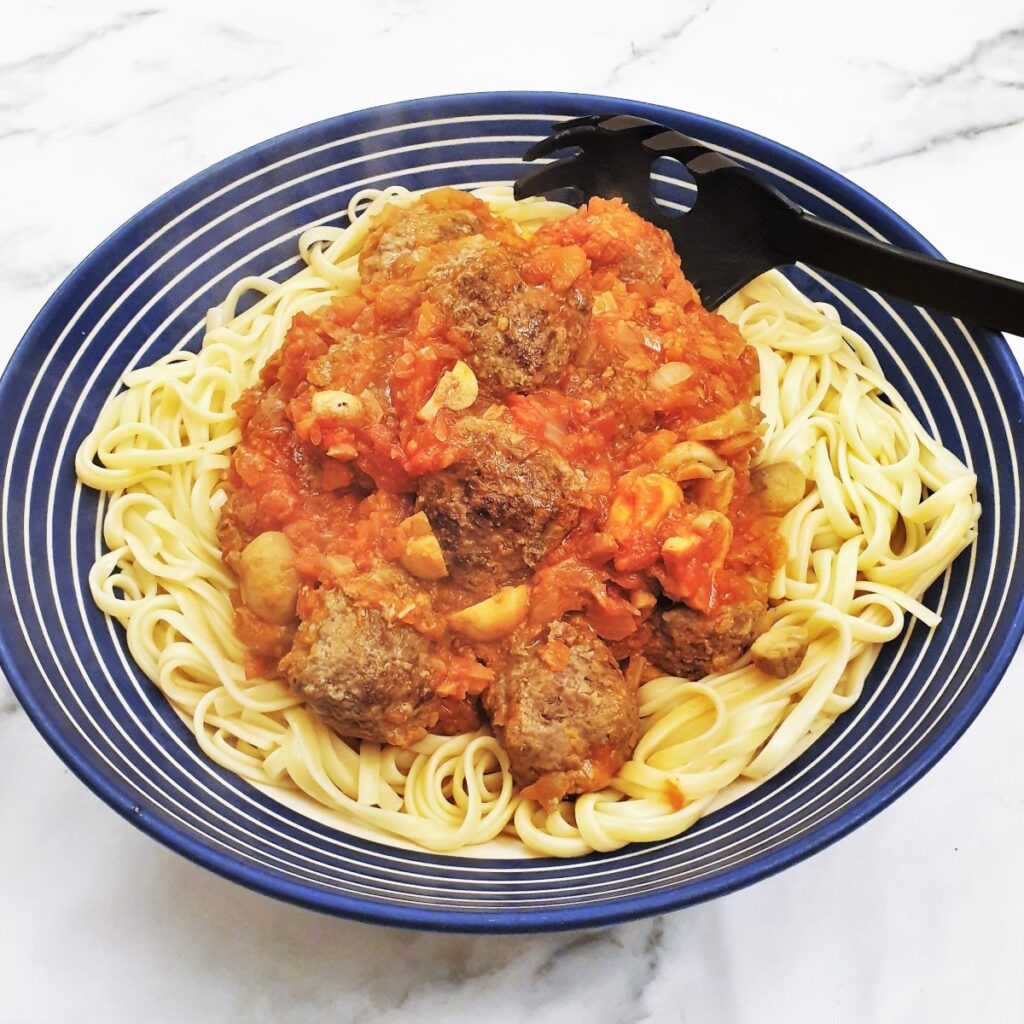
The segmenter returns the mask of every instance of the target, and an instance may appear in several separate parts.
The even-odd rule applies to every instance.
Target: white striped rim
[[[148,731],[144,722],[135,715],[120,689],[119,682],[106,668],[95,638],[88,626],[85,609],[79,594],[78,609],[82,627],[86,630],[90,643],[99,663],[104,667],[104,679],[107,688],[116,694],[129,718],[130,723],[139,730],[146,739],[158,748],[163,748],[168,736],[200,769],[221,784],[221,780],[198,752],[188,747],[164,720],[150,699],[151,691],[147,685],[140,685],[137,672],[133,671],[125,656],[122,640],[118,638],[113,628],[109,632],[110,639],[122,662],[122,667],[133,682],[135,692],[153,719],[160,722],[162,730],[166,735],[162,737],[155,737]],[[159,268],[170,256],[169,252],[161,260],[154,262],[145,275],[139,278],[136,284],[129,290],[124,293],[119,302],[109,308],[74,357],[74,364],[68,366],[59,386],[54,391],[39,433],[31,464],[28,486],[32,490],[41,453],[39,443],[46,425],[54,410],[54,403],[66,384],[86,346],[97,334],[113,314],[142,282]],[[287,825],[292,830],[297,830],[315,840],[315,845],[303,842],[299,844],[322,855],[326,852],[323,848],[325,838],[323,834],[260,802],[258,798],[254,799],[239,787],[233,787],[238,791],[232,793],[230,800],[224,798],[204,785],[200,787],[203,794],[230,808],[233,813],[240,814],[236,801],[239,796],[248,804],[258,808],[263,816],[278,820]],[[152,298],[143,311],[134,317],[131,324],[122,331],[120,336],[93,372],[76,405],[69,424],[62,437],[58,459],[59,465],[65,457],[70,431],[70,423],[74,423],[80,411],[84,395],[92,388],[98,374],[107,363],[127,333],[140,322],[143,314],[155,303],[157,297]],[[117,274],[145,251],[170,225],[168,224],[138,247],[122,261],[118,268],[111,272],[82,306],[78,314],[68,325],[60,340],[64,339],[105,286],[115,278]],[[888,311],[904,332],[909,340],[919,351],[935,375],[935,379],[948,403],[948,407],[956,418],[957,429],[962,443],[966,449],[967,445],[965,435],[951,395],[927,354],[904,322],[894,314],[890,307]],[[403,167],[399,170],[391,171],[384,175],[375,176],[373,180],[392,179],[400,174],[404,176],[413,173],[429,173],[430,171],[447,169],[458,166],[474,166],[488,164],[510,164],[510,159],[485,160],[476,160],[452,162],[416,168]],[[992,459],[992,446],[986,422],[981,417],[977,397],[970,385],[963,368],[947,338],[929,318],[929,322],[954,363],[957,367],[975,406],[979,413],[979,419],[983,429],[991,463]],[[62,676],[67,687],[76,699],[82,712],[91,724],[110,746],[113,753],[119,757],[123,754],[115,745],[111,743],[84,705],[66,673],[50,640],[47,635],[47,644],[56,664],[60,666]],[[211,281],[207,281],[187,299],[180,303],[178,309],[164,320],[160,327],[153,331],[136,358],[141,358],[157,341],[161,333],[174,318],[191,304],[200,293],[206,291],[211,285]],[[215,834],[203,833],[207,839],[233,851],[237,848],[238,841],[230,834],[240,830],[236,820],[231,820],[217,813],[213,819],[222,821],[230,832],[221,829],[219,833],[228,839],[219,839]],[[517,876],[542,872],[563,872],[567,870],[565,865],[532,864],[528,862],[521,866],[502,865],[502,874],[513,873]],[[647,847],[648,851],[664,850],[667,846],[671,851],[665,856],[643,856],[643,861],[645,876],[650,879],[654,873],[649,870],[656,864],[672,859],[674,854],[671,850],[679,841],[673,840]],[[82,729],[74,715],[70,713],[68,716],[84,738],[93,748],[96,754],[112,769],[134,788],[139,788],[139,781],[135,781],[122,772],[110,757],[100,751]],[[1009,438],[1007,417],[998,393],[974,343],[968,332],[961,325],[960,329],[978,360],[982,364],[997,404],[1003,425]],[[115,721],[109,710],[105,705],[100,693],[93,685],[92,680],[88,680],[88,687],[98,706],[104,710],[114,726],[129,744],[138,756],[146,756],[129,737],[119,722]],[[763,168],[805,190],[809,194],[813,193],[831,205],[838,212],[852,217],[850,211],[800,182],[765,164],[757,164]],[[41,383],[44,371],[42,369],[32,386],[29,398],[26,402],[16,430],[16,446],[19,442],[25,423],[27,412]],[[878,687],[863,707],[859,707],[853,721],[856,722],[868,712],[872,702],[878,700],[884,689],[884,684],[892,674],[899,659],[895,659],[890,665],[885,680]],[[74,656],[77,668],[87,677],[84,664],[79,660],[64,614],[64,607],[58,604],[57,608],[65,638]],[[443,868],[446,874],[454,870],[463,873],[482,873],[492,869],[475,867],[465,862],[454,862],[449,858],[443,858]],[[294,186],[296,178],[286,183],[250,199],[217,218],[218,222],[236,214],[238,210],[258,200],[271,191],[275,192]],[[272,248],[282,240],[295,236],[298,232],[291,231],[247,254],[245,258],[237,262],[231,270],[236,270],[241,263],[252,259],[255,253],[262,253]],[[500,141],[524,138],[532,139],[536,136],[519,137],[515,136],[502,137],[490,136],[477,137],[470,140],[460,139],[453,143],[457,145],[477,143],[495,144]],[[200,804],[202,815],[191,810],[187,805],[173,801],[187,816],[205,824],[209,815],[209,805]],[[222,248],[234,240],[280,216],[283,211],[279,211],[255,224],[250,225],[221,244],[218,249]],[[399,851],[393,854],[374,851],[374,860],[385,860],[405,865],[420,863],[403,857]],[[150,762],[152,768],[172,785],[181,792],[186,801],[195,802],[195,794],[181,786],[173,780],[160,768]],[[278,167],[285,163],[306,159],[311,153],[331,148],[339,143],[330,143],[297,154],[270,166]],[[50,486],[47,514],[47,531],[50,536],[53,531],[54,505],[56,490],[56,481]],[[355,183],[350,183],[342,188],[334,189],[315,197],[293,205],[290,210],[302,207],[330,195],[339,193],[359,186]],[[614,889],[614,896],[619,897],[635,891],[647,891],[661,887],[656,883],[646,883],[640,886],[621,887]],[[795,777],[788,780],[786,786],[792,786],[798,778],[811,774],[812,768],[827,756],[827,752],[823,751],[809,764],[804,767]],[[43,612],[36,589],[34,576],[30,573],[30,591],[35,612],[41,624]],[[945,699],[945,686],[936,693],[924,715],[917,716],[925,719],[928,710],[941,700],[948,704],[958,695],[963,685],[963,681],[949,700]],[[602,869],[619,861],[636,860],[637,856],[635,852],[628,854],[621,854],[604,858],[600,862]],[[225,186],[216,195],[226,194],[239,185],[243,181],[254,180],[268,169],[265,168]],[[742,810],[738,810],[723,818],[717,818],[715,824],[716,829],[729,822],[749,812],[750,806],[744,806]],[[145,788],[154,788],[157,797],[166,798],[167,794],[157,788],[151,786],[150,781],[143,773],[139,773],[136,763],[129,762],[129,767],[139,775],[139,779],[145,784]],[[844,778],[848,777],[851,773],[860,769],[874,752],[880,748],[881,744],[876,744],[871,751],[867,751],[859,762],[850,766]],[[782,790],[778,789],[774,792],[763,790],[753,806],[763,805],[775,799]],[[358,869],[364,867],[365,855],[351,858],[336,854],[332,854],[337,860],[354,865]],[[588,872],[586,878],[595,878],[616,874],[629,869],[625,867],[618,867],[596,872]],[[746,838],[725,849],[740,848],[744,851],[733,860],[747,859],[750,845]],[[329,839],[331,844],[342,849],[355,849],[357,853],[361,852],[360,847],[350,844],[343,838]],[[161,290],[160,296],[169,293],[178,282],[183,279],[193,268],[179,274]],[[791,795],[785,802],[793,803],[813,789],[813,778],[803,789]],[[258,821],[246,814],[241,814],[241,820],[249,823],[261,830],[269,830],[266,821]],[[284,860],[261,850],[258,858],[269,857],[287,864],[294,863],[295,854],[289,850],[287,854],[288,859]],[[206,197],[202,202],[175,218],[175,223],[183,223],[191,213],[209,201],[210,197]],[[416,872],[395,872],[403,877],[429,879],[435,877],[435,874]],[[423,887],[428,890],[444,893],[444,905],[451,905],[454,901],[450,891],[437,887]],[[4,483],[3,499],[5,512],[9,510],[9,490],[11,481],[9,473]],[[210,221],[186,240],[178,245],[182,246],[199,237],[213,225]],[[392,890],[371,888],[372,892],[383,895],[387,900],[397,900],[397,894]],[[77,521],[79,510],[80,488],[75,491],[73,502],[73,521]],[[899,722],[891,728],[883,740],[893,733],[901,722],[915,710],[912,703],[904,712]],[[66,714],[68,710],[52,682],[48,681],[51,692]],[[879,342],[885,343],[890,355],[903,369],[903,365],[897,354],[876,331]],[[481,121],[507,120],[506,115],[484,115],[474,119]],[[292,844],[299,842],[293,835],[286,836],[271,827],[269,831]],[[528,120],[555,119],[555,115],[521,115],[521,119]],[[1019,481],[1015,462],[1013,468],[1014,497],[1019,497]],[[933,722],[928,729],[908,750],[916,749],[938,722]],[[72,562],[77,565],[78,558],[77,547],[77,537],[72,535]],[[778,837],[778,828],[782,821],[775,815],[772,819],[771,831],[773,836]],[[821,282],[850,308],[854,308],[842,294],[824,282]],[[997,500],[993,501],[992,508],[986,508],[985,515],[993,513],[998,515],[1000,502],[997,495]],[[413,150],[431,148],[423,145],[410,147],[400,147],[396,150],[388,151],[392,153]],[[56,566],[50,553],[50,581],[55,581]],[[4,537],[5,551],[9,552],[8,544],[9,540],[6,519],[4,525]],[[821,820],[823,816],[815,804],[815,812],[809,818],[816,822]],[[555,902],[559,905],[565,901],[568,894],[565,890],[560,890],[558,898]],[[395,131],[422,127],[423,121],[403,126]],[[430,123],[438,126],[451,123],[456,119],[439,119]],[[322,169],[303,176],[301,180],[309,180],[323,173]],[[714,865],[716,871],[722,870],[728,865],[719,858]],[[861,798],[858,794],[850,795],[840,807],[847,803],[852,803]],[[769,807],[759,820],[772,816],[777,807]],[[672,885],[678,885],[682,876],[675,872],[670,879]],[[1016,565],[1016,536],[1014,536],[1014,543],[1011,561],[1011,565]],[[12,585],[12,593],[16,594],[11,577],[11,561],[8,557],[7,562],[9,579]],[[871,732],[871,729],[858,740],[858,746],[867,742]],[[26,546],[25,557],[27,566],[32,564],[31,553]],[[607,883],[602,882],[579,886],[574,886],[571,890],[590,888],[594,885]],[[963,641],[964,649],[968,648],[970,642],[965,642],[953,629],[952,634],[957,636],[958,643]],[[748,828],[750,823],[743,821],[732,832]],[[17,611],[23,630],[26,622],[22,617],[20,604]],[[901,652],[905,649],[909,639],[909,633],[903,638]],[[923,649],[918,653],[915,665],[919,664],[925,653]],[[918,389],[917,393],[923,407],[928,410],[928,403],[924,401]],[[945,602],[948,585],[948,578],[942,594],[942,602]],[[792,827],[797,830],[805,827],[803,822],[798,821]],[[968,579],[973,578],[974,566],[973,555]],[[385,129],[371,134],[378,135],[387,135],[391,130]],[[263,842],[262,837],[246,832],[257,842]],[[943,658],[951,640],[951,636],[939,657]],[[346,891],[351,890],[352,882],[348,881],[342,888]],[[1002,602],[992,618],[997,619],[1002,609]],[[39,670],[43,673],[43,667],[33,650]],[[928,688],[929,678],[921,688],[922,695]],[[523,895],[516,895],[515,900],[517,904],[523,902]],[[755,163],[741,153],[736,155],[750,163]],[[474,909],[480,909],[482,904],[475,901],[471,904]],[[977,620],[971,634],[972,639],[979,626]],[[213,280],[218,280],[231,271],[224,271]],[[906,379],[916,389],[911,376],[906,375]],[[823,794],[819,789],[812,794],[817,798]],[[993,471],[994,485],[998,487],[998,479]],[[47,357],[44,366],[48,366],[53,354]],[[848,751],[841,760],[851,757],[852,751]],[[26,511],[26,538],[28,534],[28,515]],[[196,785],[196,779],[189,778],[190,786]],[[963,614],[962,605],[958,614],[957,623]],[[302,876],[294,872],[289,872],[293,877],[302,878]],[[800,812],[798,807],[789,817],[793,817]],[[308,860],[312,863],[319,863],[311,859],[300,856],[300,859]],[[181,771],[180,764],[174,763],[174,769]],[[674,870],[671,865],[664,868],[666,872]],[[324,878],[338,877],[335,868],[335,873]],[[184,824],[189,824],[184,818],[177,818]],[[195,329],[189,333],[190,339],[196,333]],[[707,846],[712,845],[709,839],[702,845]],[[377,153],[370,156],[379,158],[383,154]],[[909,742],[910,736],[905,736],[903,742]],[[921,685],[921,680],[914,680],[915,685]],[[467,879],[459,884],[471,884]],[[344,162],[347,164],[356,163],[357,160]],[[535,901],[548,903],[551,899]],[[769,830],[765,828],[755,836]],[[692,860],[688,856],[687,863],[692,864]],[[986,640],[991,639],[991,629]],[[903,687],[906,687],[908,680],[904,680]],[[409,887],[412,883],[406,881],[405,885]],[[990,579],[986,597],[991,586]],[[905,670],[905,666],[901,665],[901,672]],[[836,789],[838,782],[830,788]],[[722,852],[722,848],[718,846],[718,853]],[[295,260],[286,261],[293,265]],[[684,187],[686,183],[676,183]],[[928,651],[930,657],[934,652]],[[482,893],[488,890],[478,890]],[[463,121],[471,119],[457,119]],[[849,715],[854,716],[852,710]],[[268,865],[273,870],[273,865]],[[934,420],[932,426],[934,430]]]

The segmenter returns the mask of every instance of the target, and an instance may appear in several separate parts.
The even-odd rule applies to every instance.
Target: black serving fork
[[[629,115],[590,115],[555,124],[551,135],[532,146],[523,157],[527,162],[574,147],[577,152],[529,170],[515,182],[516,199],[567,191],[576,204],[592,197],[621,197],[639,215],[668,231],[681,258],[684,271],[708,309],[714,309],[745,284],[767,270],[799,261],[883,293],[1013,334],[1024,335],[1024,284],[943,261],[880,242],[813,216],[765,182],[718,151],[652,121]],[[690,212],[673,215],[655,202],[651,192],[651,166],[658,157],[674,158],[687,166],[697,186],[697,198]]]

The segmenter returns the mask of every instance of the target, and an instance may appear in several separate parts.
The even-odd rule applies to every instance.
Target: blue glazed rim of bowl
[[[205,867],[256,890],[301,905],[363,921],[408,927],[469,932],[525,932],[600,926],[671,910],[736,890],[799,861],[836,840],[877,813],[930,769],[951,747],[982,708],[1005,671],[1024,632],[1024,607],[1018,607],[1001,635],[986,651],[986,663],[971,693],[921,749],[890,778],[840,814],[779,851],[705,879],[675,888],[590,906],[524,911],[511,914],[419,909],[318,890],[282,878],[221,853],[151,814],[140,814],[132,799],[97,769],[61,733],[33,692],[35,668],[19,660],[6,624],[0,634],[0,663],[31,720],[66,764],[110,806],[159,841]],[[13,355],[0,381],[0,404],[16,403],[32,375],[43,326],[52,312],[68,302],[94,262],[122,249],[149,218],[175,207],[199,184],[250,164],[269,164],[278,156],[328,134],[339,139],[371,128],[399,125],[426,117],[459,116],[488,103],[500,105],[504,114],[550,108],[591,112],[620,111],[670,122],[685,118],[693,135],[707,134],[741,143],[744,152],[842,199],[848,209],[906,247],[937,256],[939,252],[894,212],[842,176],[802,154],[743,129],[675,109],[612,97],[543,92],[473,93],[426,98],[362,110],[317,122],[258,144],[213,165],[164,194],[116,230],[78,265],[38,314]],[[1000,339],[992,346],[1001,393],[1018,422],[1024,418],[1024,378],[1007,345]],[[3,593],[3,608],[7,610],[10,597]]]

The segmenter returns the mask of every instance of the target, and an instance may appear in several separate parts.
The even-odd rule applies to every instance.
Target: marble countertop
[[[501,939],[404,933],[331,919],[270,900],[209,874],[156,844],[112,814],[50,753],[0,678],[0,1022],[211,1022],[445,1021],[734,1022],[1016,1021],[1024,1019],[1024,783],[1019,752],[1024,729],[1024,656],[1018,655],[994,698],[955,749],[898,803],[839,844],[750,889],[683,912],[595,932]],[[952,13],[922,0],[867,0],[845,6],[800,0],[683,0],[625,5],[527,0],[496,10],[444,0],[381,0],[377,4],[237,2],[125,4],[63,1],[8,8],[0,40],[0,300],[4,313],[0,365],[49,293],[91,247],[148,200],[214,161],[270,135],[346,110],[423,94],[508,88],[548,88],[616,94],[692,109],[775,137],[839,169],[904,215],[952,259],[1024,280],[1024,205],[1019,198],[1024,152],[1024,13],[1018,0],[975,0]]]

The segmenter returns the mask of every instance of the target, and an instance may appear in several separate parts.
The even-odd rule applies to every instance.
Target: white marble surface
[[[1019,0],[976,0],[958,7],[908,0],[866,0],[846,6],[796,0],[699,0],[622,4],[520,1],[500,7],[411,0],[368,2],[63,3],[4,4],[0,37],[0,363],[54,286],[93,245],[144,203],[193,172],[254,141],[334,113],[415,95],[500,88],[550,88],[619,94],[697,110],[773,136],[838,167],[908,217],[952,259],[1024,279],[1024,203],[1024,11]],[[1024,1021],[1024,781],[1019,754],[1024,727],[1024,658],[1019,655],[999,690],[967,735],[929,776],[878,818],[829,850],[753,888],[685,912],[594,933],[511,939],[418,936],[334,920],[271,901],[213,876],[158,846],[105,809],[53,756],[0,682],[0,1022],[357,1021],[531,1021],[846,1022]],[[594,25],[583,42],[580,21]]]

